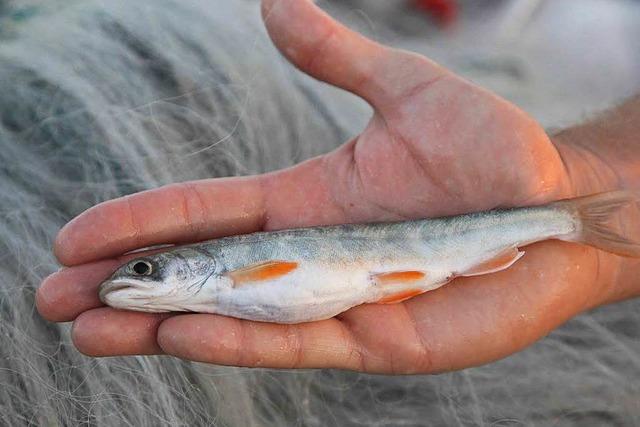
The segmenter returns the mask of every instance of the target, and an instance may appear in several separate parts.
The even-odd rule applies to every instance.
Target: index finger
[[[264,229],[270,229],[344,221],[344,214],[331,199],[323,170],[323,159],[319,157],[285,170],[270,174],[244,177],[210,179],[170,185],[105,202],[89,209],[68,223],[58,234],[53,251],[61,263],[70,266],[113,257],[132,250],[160,244],[184,243],[216,238],[228,235],[248,233]]]
[[[263,200],[257,178],[208,180],[174,184],[108,201],[92,207],[65,225],[56,238],[54,250],[57,257],[63,265],[74,265],[120,254],[130,250],[156,244],[195,240],[227,234],[251,231],[260,227],[263,220]]]

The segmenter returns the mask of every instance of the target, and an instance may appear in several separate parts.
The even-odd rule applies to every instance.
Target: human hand
[[[604,301],[620,259],[581,245],[559,242],[545,242],[528,247],[526,257],[508,270],[488,276],[458,279],[448,285],[396,305],[360,305],[330,320],[296,325],[258,323],[209,314],[164,315],[119,311],[101,305],[96,291],[99,283],[127,258],[118,255],[134,249],[162,243],[187,243],[233,234],[323,224],[380,221],[448,215],[503,206],[529,205],[601,190],[612,185],[606,178],[575,184],[587,166],[568,144],[557,149],[534,119],[506,101],[459,78],[426,58],[381,46],[341,26],[307,0],[263,0],[263,13],[270,36],[289,60],[308,74],[361,96],[374,107],[373,118],[361,134],[333,152],[282,171],[259,176],[206,180],[172,185],[103,203],[85,212],[62,228],[54,249],[60,262],[70,267],[48,277],[37,293],[38,310],[51,321],[74,321],[73,341],[81,352],[96,356],[144,354],[168,354],[188,359],[227,365],[275,367],[332,367],[383,373],[440,372],[489,362],[524,348],[575,314]]]

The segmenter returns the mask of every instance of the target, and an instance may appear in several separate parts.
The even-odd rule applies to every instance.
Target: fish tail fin
[[[632,241],[616,232],[615,224],[618,211],[622,208],[640,201],[640,194],[630,191],[613,191],[556,202],[556,206],[572,214],[576,223],[576,231],[570,235],[557,237],[563,240],[585,243],[608,252],[629,257],[640,257],[640,243]]]

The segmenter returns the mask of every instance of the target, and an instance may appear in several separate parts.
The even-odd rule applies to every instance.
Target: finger
[[[144,355],[162,354],[162,350],[158,345],[156,339],[158,328],[162,321],[167,318],[169,314],[155,314],[121,311],[110,308],[104,307],[84,312],[73,322],[72,339],[77,349],[84,354],[89,356]]]
[[[362,356],[356,343],[340,321],[333,319],[318,322],[292,325],[283,325],[246,321],[217,315],[196,314],[172,317],[163,322],[158,330],[158,343],[165,353],[191,360],[224,365],[281,368],[303,368],[307,367],[324,368],[361,369]]]
[[[441,77],[448,72],[433,62],[423,57],[383,46],[343,26],[308,0],[263,0],[262,5],[263,18],[270,36],[277,47],[293,64],[306,73],[316,78],[349,91],[362,97],[375,107],[380,108],[397,98]]]
[[[120,264],[117,260],[107,260],[71,268],[65,268],[47,277],[36,292],[36,307],[41,316],[50,321],[61,322],[73,320],[82,312],[92,308],[96,308],[103,305],[99,299],[97,289],[100,283],[107,279]]]
[[[263,220],[264,210],[259,178],[244,178],[206,180],[187,183],[175,184],[102,203],[89,209],[66,225],[59,233],[54,246],[55,254],[63,265],[73,265],[120,254],[129,250],[161,243],[172,243],[182,241],[199,240],[203,238],[252,231],[260,227]]]

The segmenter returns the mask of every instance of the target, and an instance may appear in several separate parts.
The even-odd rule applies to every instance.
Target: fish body
[[[618,253],[635,256],[640,254],[637,245],[613,233],[605,223],[614,211],[632,199],[628,193],[617,192],[553,203],[545,206],[492,211],[442,218],[386,223],[326,226],[233,236],[178,248],[132,261],[116,272],[100,289],[101,300],[114,307],[148,312],[183,311],[214,313],[252,320],[281,323],[297,323],[330,318],[352,307],[365,303],[395,303],[440,287],[457,277],[487,274],[507,268],[525,254],[517,248],[535,242],[550,239],[580,241]]]

